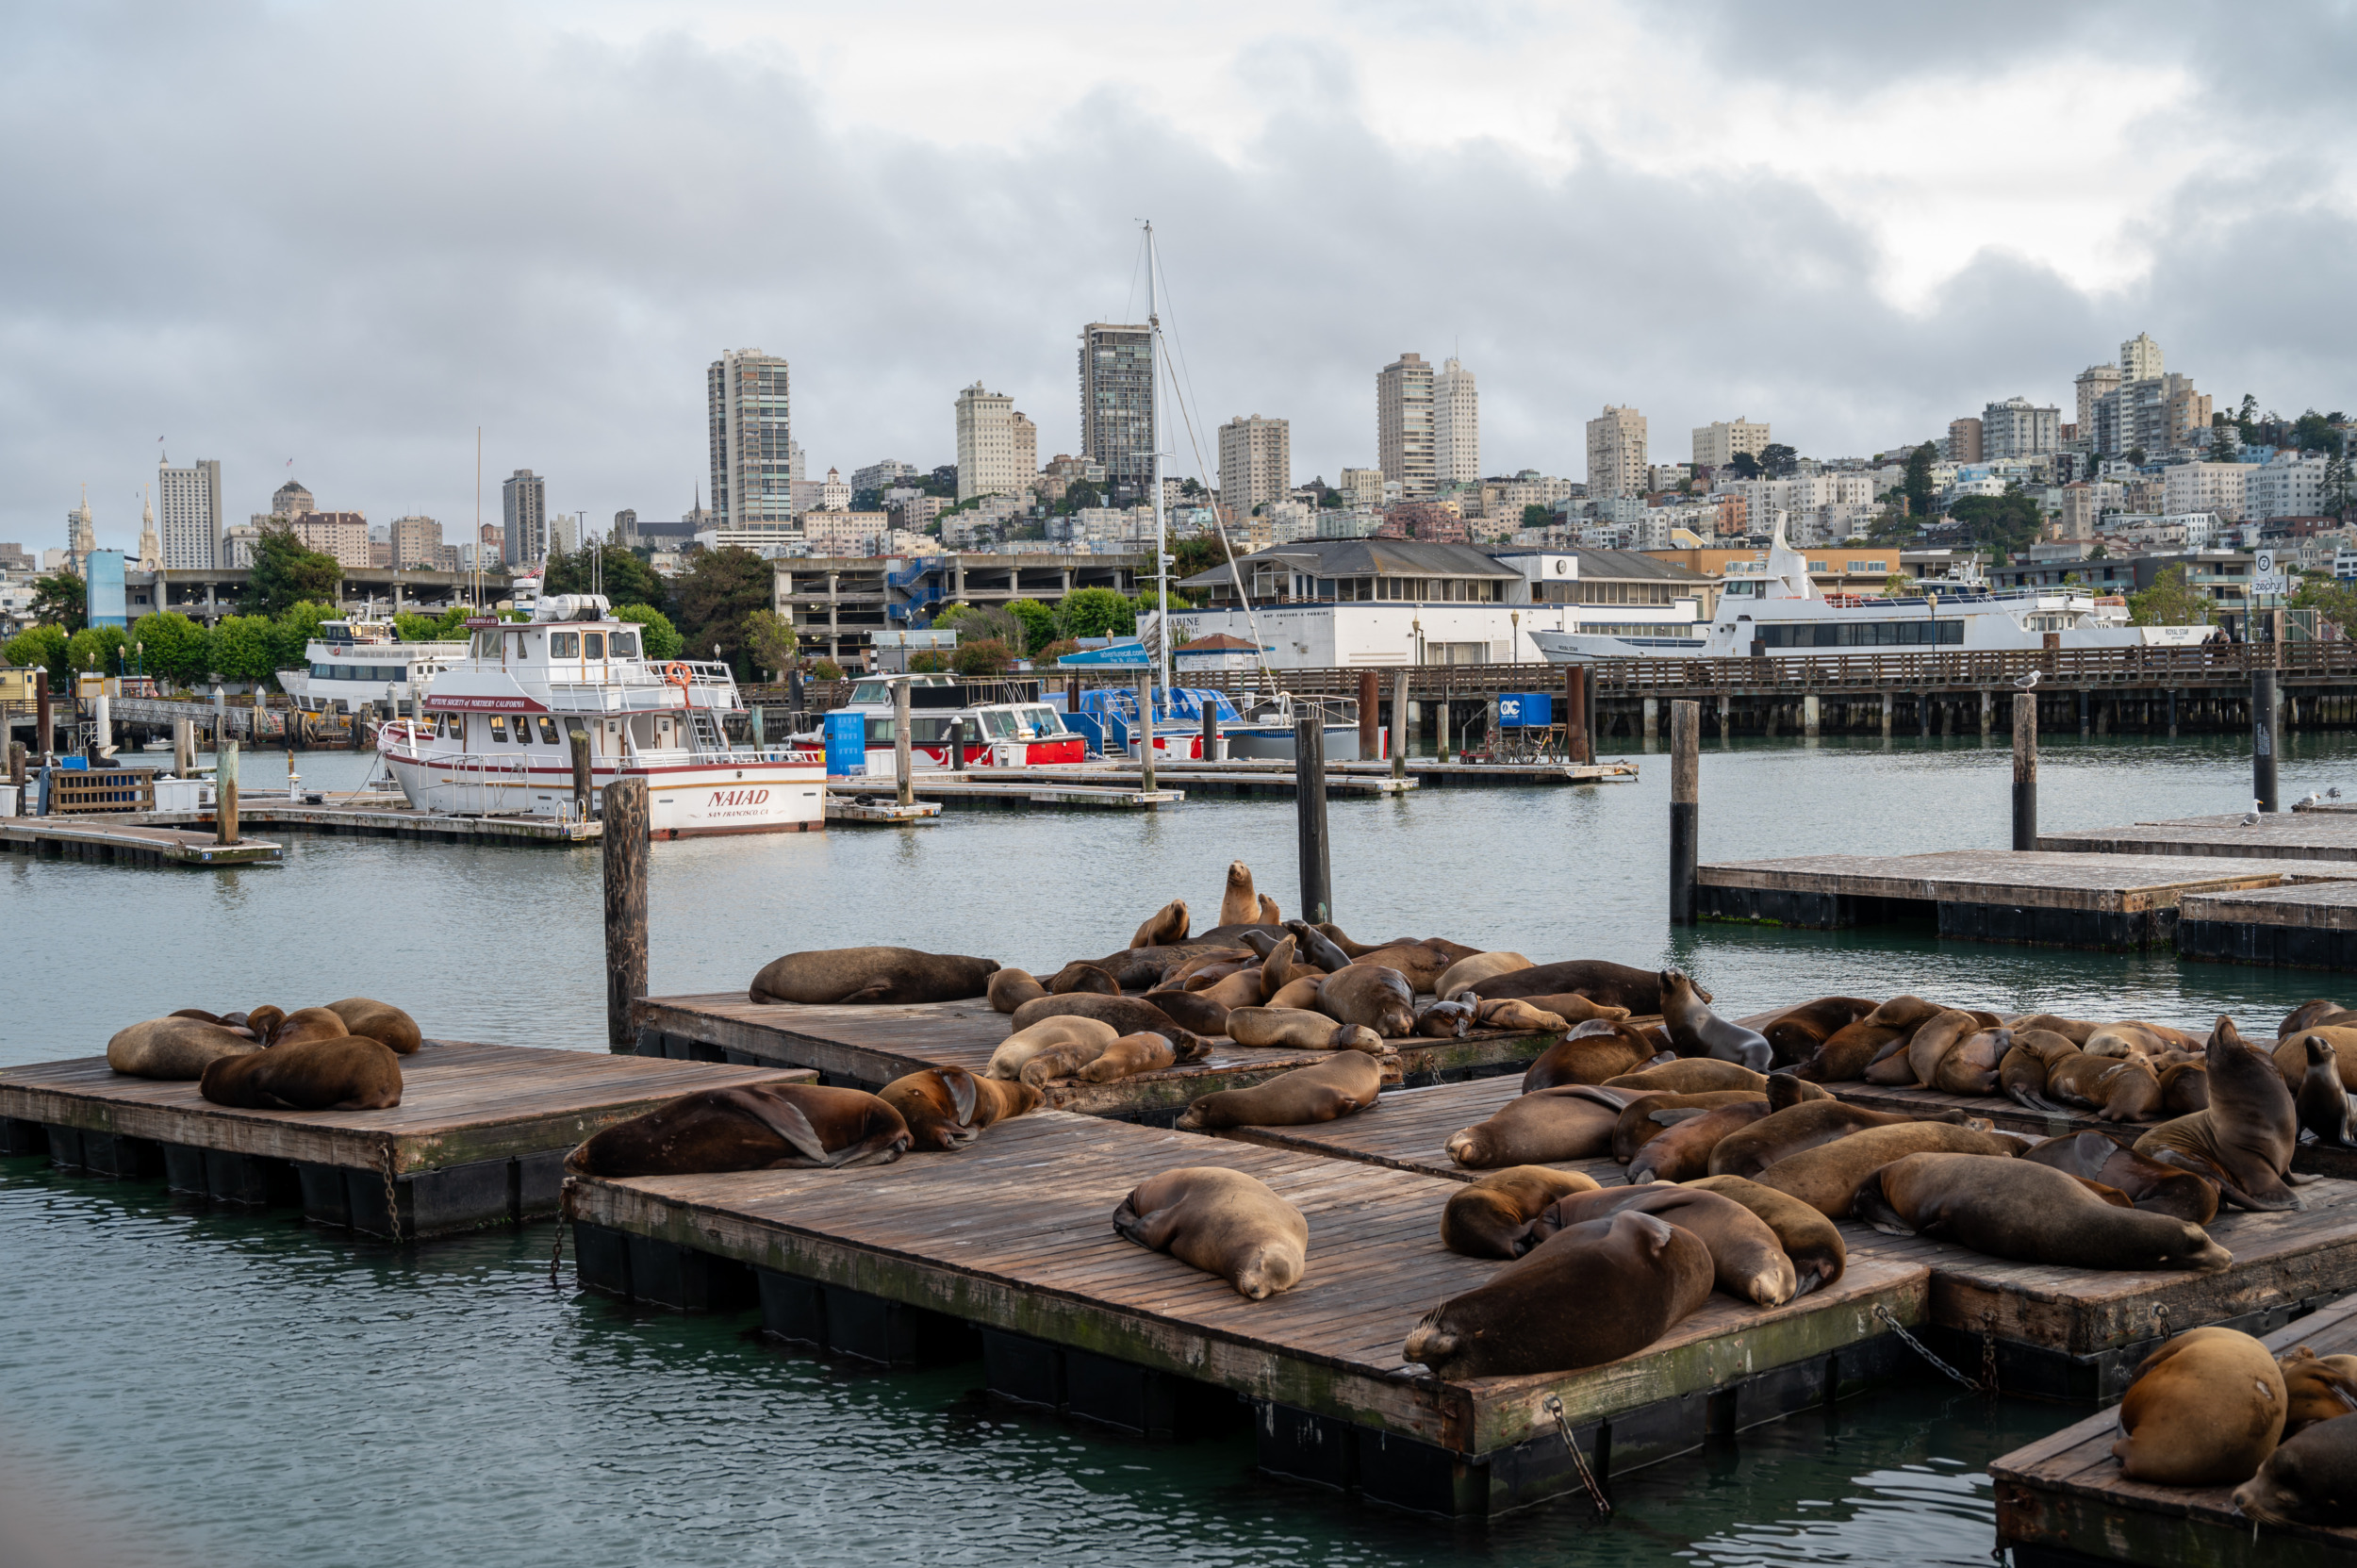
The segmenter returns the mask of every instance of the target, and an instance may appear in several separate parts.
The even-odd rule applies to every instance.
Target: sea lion
[[[1250,947],[1239,946],[1231,948],[1215,948],[1191,953],[1163,966],[1154,983],[1158,987],[1191,987],[1198,982],[1208,983],[1244,967],[1258,966],[1263,956]]]
[[[1144,999],[1185,1032],[1214,1038],[1227,1032],[1230,1009],[1202,994],[1183,991],[1159,990],[1147,992]]]
[[[1231,861],[1227,870],[1225,886],[1219,907],[1219,926],[1260,924],[1260,901],[1254,886],[1253,875],[1244,862]]]
[[[2013,1045],[2010,1031],[1981,1029],[1965,1037],[1940,1058],[1931,1086],[1944,1093],[1960,1096],[1992,1095],[1999,1087],[1999,1065]]]
[[[1297,940],[1290,935],[1277,944],[1262,961],[1260,971],[1261,993],[1242,1005],[1259,1005],[1297,978],[1314,978],[1296,961]]]
[[[1010,1015],[1024,1002],[1051,994],[1035,977],[1023,969],[1002,968],[990,975],[986,989],[986,999],[993,1011]]]
[[[1605,961],[1574,960],[1541,965],[1493,977],[1476,988],[1484,999],[1545,997],[1573,992],[1603,1005],[1625,1007],[1633,1016],[1662,1013],[1661,972],[1644,970]],[[1706,1004],[1713,999],[1708,992],[1696,987],[1695,996]]]
[[[1508,1002],[1519,1002],[1543,1013],[1559,1016],[1574,1025],[1591,1021],[1621,1022],[1630,1016],[1629,1010],[1624,1007],[1601,1005],[1577,993],[1555,993],[1538,996],[1514,998],[1482,998],[1478,986],[1467,997],[1459,999],[1476,999],[1485,1007],[1500,1007]]]
[[[1624,1109],[1615,1127],[1610,1153],[1623,1164],[1629,1164],[1641,1147],[1685,1119],[1684,1114],[1698,1114],[1730,1105],[1767,1105],[1765,1095],[1751,1091],[1709,1091],[1687,1095],[1642,1093]]]
[[[1875,1112],[1833,1098],[1817,1098],[1776,1107],[1768,1115],[1729,1134],[1711,1151],[1709,1174],[1755,1179],[1776,1162],[1869,1129],[1929,1121],[1986,1131],[1990,1124],[1953,1111],[1919,1115]]]
[[[2299,1037],[2306,1052],[2307,1068],[2295,1097],[2296,1116],[2300,1129],[2327,1146],[2349,1147],[2352,1143],[2350,1099],[2342,1081],[2333,1045],[2322,1033],[2312,1031]]]
[[[1045,1018],[1056,1016],[1079,1016],[1097,1019],[1114,1026],[1117,1034],[1150,1030],[1169,1035],[1177,1046],[1185,1047],[1192,1033],[1159,1004],[1141,998],[1080,993],[1037,999],[1020,1005],[1009,1020],[1017,1033]]]
[[[1114,976],[1098,966],[1083,963],[1069,964],[1050,980],[1047,987],[1048,994],[1058,996],[1079,994],[1119,996],[1124,994],[1124,988]]]
[[[1914,1153],[1878,1168],[1861,1182],[1853,1199],[1852,1216],[1888,1233],[1934,1235],[1992,1257],[2028,1263],[2117,1270],[2171,1268],[2214,1274],[2230,1267],[2233,1257],[2199,1226],[2168,1215],[2114,1204],[2096,1195],[2082,1179],[2036,1162],[1965,1153]]]
[[[1350,965],[1356,956],[1332,940],[1322,928],[1301,920],[1283,922],[1282,929],[1293,936],[1300,957],[1310,964],[1331,973],[1338,972]]]
[[[1574,1084],[1525,1093],[1498,1109],[1487,1120],[1461,1130],[1447,1139],[1446,1151],[1455,1164],[1470,1169],[1492,1169],[1508,1165],[1598,1159],[1611,1152],[1614,1128],[1632,1097],[1594,1086]]]
[[[1307,1125],[1334,1120],[1377,1103],[1383,1070],[1376,1055],[1347,1048],[1311,1065],[1290,1070],[1251,1087],[1221,1091],[1196,1098],[1176,1123],[1179,1129],[1209,1131],[1246,1126],[1261,1127]]]
[[[1461,1039],[1469,1032],[1475,1018],[1475,1005],[1471,1002],[1435,1001],[1417,1013],[1413,1032],[1418,1037]]]
[[[1384,946],[1393,945],[1401,939],[1393,939],[1370,944],[1355,942],[1337,925],[1331,922],[1318,922],[1311,928],[1317,932],[1347,958],[1373,951]]]
[[[1227,1019],[1228,1035],[1238,1046],[1280,1047],[1301,1049],[1345,1050],[1380,1054],[1387,1049],[1380,1035],[1360,1026],[1340,1023],[1322,1012],[1267,1007],[1232,1009]]]
[[[1010,1034],[996,1048],[985,1068],[985,1075],[995,1080],[1013,1081],[1020,1079],[1023,1068],[1032,1058],[1051,1048],[1073,1043],[1086,1043],[1100,1051],[1123,1032],[1113,1024],[1096,1018],[1059,1014],[1042,1018]]]
[[[2286,1394],[2286,1414],[2283,1436],[2286,1440],[2311,1426],[2357,1411],[2357,1356],[2342,1355],[2319,1358],[2309,1345],[2301,1345],[2288,1357],[2278,1358],[2278,1366],[2284,1379]]]
[[[1886,1048],[1904,1040],[1904,1031],[1858,1019],[1831,1034],[1814,1056],[1791,1068],[1808,1081],[1850,1081],[1861,1078],[1867,1066],[1881,1056]]]
[[[1229,1010],[1261,1005],[1264,997],[1262,972],[1257,966],[1240,969],[1200,989],[1176,993],[1193,997]],[[1159,989],[1146,994],[1149,1000],[1166,993]]]
[[[1442,999],[1453,999],[1459,990],[1475,988],[1478,983],[1497,975],[1533,967],[1532,961],[1519,953],[1502,950],[1479,953],[1453,964],[1439,977],[1434,986],[1434,994]]]
[[[1442,1246],[1464,1256],[1510,1259],[1522,1256],[1539,1243],[1531,1225],[1555,1200],[1575,1193],[1598,1191],[1601,1184],[1583,1173],[1559,1171],[1540,1165],[1515,1165],[1497,1170],[1460,1186],[1444,1206],[1441,1229]]]
[[[1786,1194],[1737,1176],[1714,1175],[1685,1183],[1690,1189],[1715,1193],[1743,1205],[1769,1226],[1796,1270],[1796,1296],[1837,1281],[1846,1270],[1846,1246],[1838,1225],[1816,1210]]]
[[[1774,1062],[1774,1050],[1761,1033],[1720,1017],[1697,997],[1692,982],[1683,971],[1670,969],[1659,972],[1660,1009],[1674,1049],[1680,1057],[1706,1057],[1739,1063],[1763,1074]]]
[[[2357,1423],[2332,1419],[2284,1437],[2261,1464],[2256,1474],[2232,1494],[2236,1510],[2255,1524],[2344,1527],[2357,1521]]]
[[[1114,1081],[1122,1078],[1170,1067],[1179,1060],[1172,1040],[1161,1033],[1148,1032],[1121,1036],[1074,1075],[1081,1081],[1099,1083]],[[1198,1054],[1208,1054],[1208,1043]]]
[[[1801,1004],[1737,1020],[1741,1027],[1753,1029],[1769,1041],[1778,1065],[1790,1065],[1814,1059],[1833,1035],[1873,1012],[1879,1004],[1869,999],[1837,997],[1821,997]]]
[[[1666,1109],[1654,1113],[1653,1120],[1670,1116],[1671,1123],[1637,1148],[1628,1165],[1627,1180],[1630,1184],[1678,1183],[1708,1175],[1711,1156],[1718,1143],[1727,1135],[1757,1122],[1771,1113],[1770,1102],[1764,1098],[1699,1110]]]
[[[2206,1063],[2197,1060],[2171,1064],[2161,1070],[2158,1080],[2162,1092],[2164,1112],[2173,1117],[2206,1109],[2209,1103]]]
[[[564,1167],[571,1174],[620,1178],[789,1168],[831,1168],[892,1163],[911,1147],[912,1135],[899,1113],[876,1095],[858,1090],[804,1084],[771,1083],[697,1091],[595,1134],[569,1154]]]
[[[1191,919],[1186,903],[1181,900],[1173,900],[1146,918],[1132,936],[1129,946],[1134,949],[1172,945],[1187,940]]]
[[[1126,1239],[1225,1279],[1244,1297],[1257,1301],[1293,1287],[1304,1277],[1309,1229],[1302,1213],[1253,1176],[1223,1166],[1178,1167],[1154,1176],[1132,1190],[1113,1213],[1113,1229]]]
[[[1871,1173],[1902,1158],[1918,1153],[1945,1152],[2013,1156],[2025,1147],[2025,1140],[1942,1122],[1911,1121],[1866,1128],[1826,1143],[1781,1157],[1750,1178],[1757,1183],[1791,1195],[1834,1220],[1847,1216],[1859,1187]]]
[[[2349,1012],[2341,1004],[2322,999],[2315,999],[2299,1005],[2279,1023],[2277,1036],[2281,1040],[2304,1032]]]
[[[192,1081],[201,1079],[207,1066],[218,1058],[258,1052],[265,1048],[244,1029],[176,1015],[133,1024],[116,1032],[108,1041],[106,1055],[109,1067],[119,1074],[157,1080]]]
[[[1722,1195],[1668,1183],[1656,1183],[1644,1188],[1619,1187],[1566,1196],[1549,1206],[1533,1223],[1532,1233],[1541,1243],[1559,1230],[1624,1212],[1648,1213],[1695,1235],[1708,1249],[1713,1264],[1715,1288],[1760,1307],[1779,1307],[1797,1294],[1797,1269],[1772,1229],[1747,1207]]]
[[[2292,1096],[2271,1061],[2248,1048],[2230,1018],[2221,1015],[2204,1048],[2210,1108],[2165,1122],[2146,1132],[2134,1146],[2136,1154],[2190,1170],[2217,1184],[2225,1199],[2246,1209],[2279,1211],[2303,1207],[2287,1179],[2299,1124]]]
[[[1570,1371],[1621,1359],[1651,1345],[1708,1300],[1715,1273],[1709,1250],[1693,1233],[1646,1213],[1624,1213],[1566,1228],[1496,1273],[1487,1283],[1435,1307],[1409,1331],[1403,1358],[1453,1383],[1477,1378]]]
[[[1533,1061],[1525,1072],[1522,1086],[1524,1093],[1573,1084],[1600,1084],[1626,1073],[1652,1056],[1643,1042],[1624,1027],[1602,1019],[1579,1024]]]
[[[1461,999],[1473,1006],[1475,1027],[1528,1033],[1559,1033],[1571,1028],[1571,1020],[1554,1013],[1543,1010],[1522,999],[1506,999],[1487,1001],[1469,996]]]
[[[2325,1025],[2306,1030],[2280,1040],[2269,1051],[2287,1085],[2296,1093],[2307,1074],[2308,1061],[2303,1041],[2311,1035],[2323,1039],[2333,1048],[2340,1069],[2344,1087],[2357,1093],[2357,1028]]]
[[[1950,1008],[1924,1022],[1910,1034],[1904,1048],[1870,1067],[1865,1077],[1869,1082],[1895,1085],[1917,1084],[1930,1086],[1935,1082],[1941,1060],[1979,1029],[1978,1020],[1968,1011]]]
[[[1458,959],[1451,948],[1432,943],[1414,943],[1391,946],[1353,958],[1349,966],[1378,966],[1393,969],[1407,981],[1411,994],[1430,993]]]
[[[272,1023],[262,1037],[267,1046],[274,1047],[346,1037],[350,1032],[339,1015],[325,1007],[305,1007],[285,1015]]]
[[[1277,900],[1264,893],[1258,896],[1258,924],[1267,927],[1282,926],[1281,908]]]
[[[2102,1057],[2080,1051],[2050,1066],[2046,1075],[2046,1096],[2069,1105],[2096,1110],[2100,1120],[2114,1122],[2149,1119],[2159,1114],[2163,1101],[2158,1077],[2142,1060]]]
[[[2052,1137],[2025,1150],[2021,1157],[2121,1192],[2136,1207],[2206,1226],[2216,1215],[2219,1198],[2216,1186],[2192,1173],[2147,1160],[2134,1152],[2130,1135],[2087,1131]]]
[[[2203,1326],[2176,1334],[2160,1345],[2138,1366],[2120,1404],[2118,1417],[2123,1436],[2111,1446],[2126,1478],[2171,1486],[2224,1485],[2250,1480],[2278,1444],[2286,1414],[2286,1390],[2274,1356],[2253,1336],[2229,1329]]]
[[[1067,1040],[1051,1044],[1031,1053],[1020,1068],[1018,1081],[1044,1095],[1047,1084],[1052,1080],[1076,1078],[1111,1047],[1087,1040]]]
[[[960,1150],[973,1142],[985,1128],[1037,1108],[1043,1102],[1039,1090],[1032,1085],[974,1075],[962,1068],[947,1065],[904,1076],[882,1089],[878,1097],[898,1113],[909,1129],[913,1151]]]
[[[260,1109],[280,1108],[309,1111],[386,1109],[400,1105],[404,1084],[396,1052],[371,1038],[342,1034],[304,1038],[262,1051],[219,1056],[204,1068],[199,1093],[207,1100],[227,1106]]]
[[[749,989],[753,1003],[793,1002],[810,1004],[911,1004],[981,998],[987,992],[988,977],[999,967],[996,961],[893,947],[865,947],[788,953],[763,966]]]
[[[1325,974],[1312,974],[1290,981],[1277,992],[1266,999],[1263,1005],[1276,1008],[1315,1011],[1317,999],[1326,978]]]
[[[2020,1015],[2006,1021],[2006,1026],[2019,1032],[2025,1031],[2039,1031],[2060,1034],[2076,1047],[2082,1047],[2102,1025],[2090,1020],[2071,1019],[2050,1014]]]
[[[1411,1033],[1415,1020],[1412,987],[1400,971],[1387,966],[1355,962],[1329,975],[1319,991],[1319,1010],[1339,1022],[1363,1027],[1384,1037],[1405,1037]]]
[[[1732,1062],[1707,1057],[1684,1058],[1627,1072],[1609,1081],[1607,1086],[1686,1094],[1741,1089],[1767,1094],[1776,1077],[1791,1078],[1788,1074],[1769,1075]],[[1827,1098],[1829,1093],[1819,1086],[1793,1080],[1790,1092],[1800,1098]]]
[[[2013,1045],[2000,1064],[1999,1087],[2005,1096],[2023,1107],[2047,1113],[2059,1113],[2063,1108],[2047,1097],[2049,1075],[2054,1066],[2080,1054],[2078,1044],[2063,1033],[2039,1028],[2017,1027],[2013,1032]]]
[[[422,1045],[422,1034],[413,1017],[400,1008],[371,999],[354,997],[325,1004],[326,1010],[337,1015],[348,1033],[374,1038],[400,1055],[413,1055]]]

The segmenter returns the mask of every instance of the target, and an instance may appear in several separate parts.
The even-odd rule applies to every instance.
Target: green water
[[[1622,1478],[1617,1519],[1593,1532],[1574,1501],[1526,1511],[1484,1530],[1404,1518],[1253,1475],[1249,1435],[1177,1445],[1132,1443],[996,1411],[979,1397],[980,1365],[877,1376],[767,1347],[749,1320],[642,1312],[547,1282],[548,1225],[394,1250],[273,1213],[232,1213],[9,1159],[0,1170],[0,1558],[15,1532],[44,1529],[88,1560],[278,1564],[802,1562],[1985,1562],[1992,1538],[1985,1462],[2079,1412],[1975,1397],[1927,1378]],[[282,867],[206,873],[0,860],[0,1065],[91,1054],[122,1024],[164,1012],[374,994],[408,1006],[435,1034],[603,1049],[598,862],[593,854],[291,836]],[[1357,935],[1418,933],[1555,957],[1683,963],[1736,1014],[1826,992],[1876,996],[1904,989],[1995,1007],[2145,1015],[2194,1027],[2225,1010],[2260,1028],[2333,978],[2140,957],[1984,947],[1911,934],[1664,928],[1666,765],[1637,784],[1587,790],[1439,792],[1397,801],[1332,802],[1339,921]],[[1228,859],[1245,858],[1290,913],[1293,823],[1285,802],[1198,802],[1159,817],[976,813],[922,828],[658,845],[651,887],[653,990],[733,989],[778,951],[871,941],[972,951],[1033,967],[1120,947],[1144,912],[1176,894],[1210,915]],[[1874,741],[1709,748],[1704,765],[1704,857],[2002,846],[2008,831],[2006,754],[1968,741]],[[2225,741],[2049,743],[2041,805],[2050,830],[2245,808],[2249,767]],[[2285,797],[2357,781],[2357,745],[2299,738],[2283,758]],[[300,760],[306,784],[338,784],[366,760],[327,753]]]

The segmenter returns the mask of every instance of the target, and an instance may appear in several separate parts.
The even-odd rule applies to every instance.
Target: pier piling
[[[629,778],[606,785],[603,792],[602,837],[609,1048],[616,1052],[635,1051],[636,1041],[631,1007],[648,993],[648,867],[650,856],[650,803],[646,781]],[[905,711],[905,688],[902,685],[900,702]]]
[[[1671,723],[1672,764],[1670,822],[1670,920],[1673,925],[1695,925],[1697,918],[1696,889],[1698,847],[1700,706],[1696,701],[1673,701]]]
[[[2018,851],[2037,850],[2036,772],[2037,767],[2037,718],[2036,695],[2024,692],[2014,697],[2012,848]]]
[[[49,679],[45,671],[35,680],[37,718],[35,747],[45,763],[54,747],[54,723]]]
[[[2274,743],[2277,710],[2277,678],[2273,669],[2260,669],[2252,671],[2250,703],[2252,741],[2253,787],[2257,812],[2272,814],[2280,810],[2277,749]]]
[[[577,725],[569,730],[568,736],[570,757],[574,801],[580,819],[586,821],[590,814],[592,783],[589,736],[585,731]]]
[[[1393,778],[1399,781],[1405,778],[1409,697],[1409,681],[1406,672],[1395,674],[1393,687],[1390,744]]]
[[[25,794],[27,780],[26,751],[23,743],[11,740],[8,745],[8,775],[9,783],[14,791],[14,815],[22,816],[29,815],[26,804]]]
[[[173,720],[173,769],[176,776],[186,778],[193,774],[195,748],[193,720],[184,717]]]
[[[1380,718],[1379,678],[1375,670],[1366,669],[1360,672],[1358,703],[1360,724],[1359,761],[1380,760]]]
[[[239,841],[238,801],[239,788],[238,770],[239,742],[233,737],[224,737],[216,744],[216,810],[217,840],[222,846],[236,845]]]
[[[1326,799],[1323,713],[1313,709],[1296,718],[1294,732],[1296,756],[1295,782],[1302,918],[1313,925],[1332,920],[1330,891],[1330,847]]]
[[[1142,790],[1149,794],[1157,790],[1155,746],[1155,709],[1153,698],[1153,669],[1150,665],[1141,673],[1139,687],[1139,716],[1142,734],[1140,748]]]
[[[912,766],[911,702],[909,683],[904,679],[894,683],[893,689],[897,793],[898,803],[904,808],[914,804]]]
[[[1207,763],[1218,761],[1219,725],[1216,697],[1205,699],[1200,707],[1201,735],[1201,760]]]

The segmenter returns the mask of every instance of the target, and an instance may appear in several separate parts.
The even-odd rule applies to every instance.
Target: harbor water
[[[0,1160],[1,1515],[58,1543],[64,1561],[289,1564],[849,1562],[1503,1563],[1986,1562],[1993,1538],[1985,1462],[2080,1412],[1971,1395],[1930,1377],[1620,1479],[1616,1520],[1596,1534],[1571,1499],[1475,1529],[1406,1518],[1253,1475],[1250,1436],[1154,1445],[1008,1413],[979,1396],[979,1367],[865,1373],[765,1345],[749,1317],[682,1318],[550,1285],[548,1224],[399,1248],[239,1211]],[[95,1054],[117,1027],[189,1005],[219,1010],[368,994],[401,1003],[439,1036],[604,1050],[599,858],[590,852],[288,835],[283,867],[202,873],[10,857],[0,863],[0,1065]],[[2205,1025],[2222,1012],[2259,1032],[2333,977],[2131,956],[1973,945],[1908,930],[1832,933],[1665,925],[1667,757],[1643,755],[1639,783],[1583,789],[1448,790],[1330,804],[1336,919],[1355,936],[1433,935],[1530,954],[1688,967],[1733,1015],[1821,994],[1920,993],[1970,1005]],[[978,953],[1030,968],[1117,949],[1150,908],[1178,895],[1210,924],[1228,860],[1242,858],[1294,914],[1294,816],[1286,801],[1201,801],[1162,813],[957,813],[930,827],[664,843],[652,852],[651,982],[655,993],[733,990],[781,951],[873,942]],[[1703,859],[2002,847],[2008,837],[2009,752],[1970,739],[1705,744]],[[2249,759],[2233,740],[2047,742],[2040,817],[2050,830],[2249,809]],[[2357,737],[2289,736],[2282,762],[2284,798],[2357,784]],[[371,759],[325,752],[298,758],[307,789],[355,784]],[[270,787],[277,757],[246,757],[247,790]]]

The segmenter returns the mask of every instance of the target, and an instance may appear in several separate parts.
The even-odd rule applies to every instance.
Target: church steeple
[[[143,487],[141,528],[140,538],[138,569],[150,573],[161,569],[159,538],[156,529],[151,499],[147,490]]]

